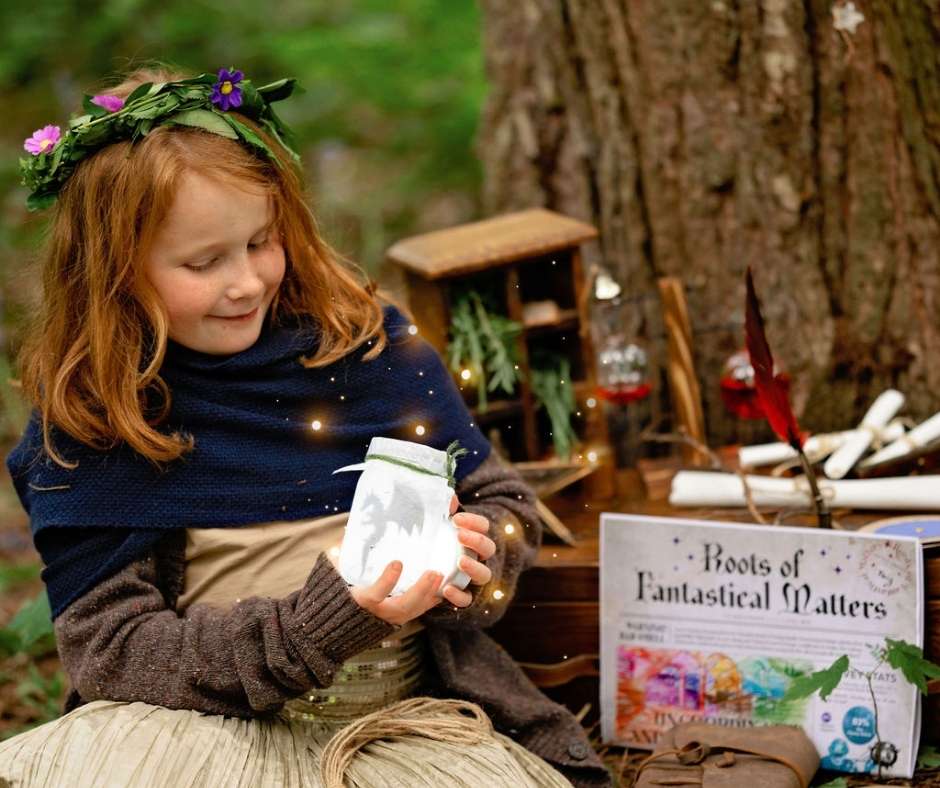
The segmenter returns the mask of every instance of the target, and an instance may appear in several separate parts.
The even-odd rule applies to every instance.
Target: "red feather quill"
[[[798,451],[802,449],[803,437],[790,405],[786,388],[781,376],[774,376],[774,361],[766,338],[763,321],[750,267],[748,267],[746,277],[747,293],[745,327],[746,345],[754,371],[757,396],[771,427],[778,436]]]

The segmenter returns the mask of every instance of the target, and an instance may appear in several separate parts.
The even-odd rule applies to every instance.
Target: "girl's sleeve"
[[[347,584],[334,568],[325,553],[321,553],[303,588],[282,599],[255,597],[240,600],[230,611],[195,603],[181,615],[169,607],[158,585],[158,560],[153,554],[134,562],[72,603],[54,622],[59,654],[74,689],[82,700],[142,701],[167,707],[191,709],[207,713],[250,717],[279,708],[284,702],[314,687],[327,687],[344,661],[397,629],[359,606],[348,592]]]
[[[536,508],[536,494],[515,470],[492,451],[482,464],[457,483],[455,492],[464,510],[487,517],[490,523],[488,535],[496,544],[496,553],[484,563],[492,572],[492,580],[484,586],[468,586],[474,597],[467,608],[458,608],[446,601],[421,616],[425,623],[448,628],[484,628],[495,624],[504,614],[515,593],[519,575],[534,563],[541,543],[542,523]],[[502,591],[502,597],[497,600],[493,595],[496,590]],[[512,525],[511,533],[506,532],[506,525]]]

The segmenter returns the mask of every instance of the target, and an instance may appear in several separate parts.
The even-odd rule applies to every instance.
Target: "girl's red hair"
[[[281,145],[247,117],[239,116],[275,151],[281,166],[230,139],[194,128],[160,125],[140,141],[112,143],[81,162],[60,193],[38,261],[41,269],[42,301],[26,328],[17,358],[24,395],[42,416],[44,444],[49,455],[63,467],[75,467],[55,451],[49,431],[52,424],[87,445],[104,451],[124,442],[160,467],[194,448],[193,438],[177,432],[169,435],[156,429],[169,413],[172,393],[158,374],[164,358],[168,333],[167,311],[143,274],[144,264],[157,230],[171,206],[181,177],[188,172],[268,191],[273,197],[276,223],[285,251],[287,272],[271,307],[271,318],[276,324],[288,316],[311,316],[321,329],[317,353],[301,362],[308,367],[325,366],[372,339],[372,347],[363,358],[370,361],[386,347],[382,308],[371,283],[364,284],[362,270],[332,249],[321,236],[305,198],[302,173]],[[161,66],[136,69],[106,93],[126,97],[141,83],[183,80],[187,75]]]

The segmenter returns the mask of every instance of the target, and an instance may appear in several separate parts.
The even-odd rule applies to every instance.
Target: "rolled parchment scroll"
[[[740,447],[738,451],[739,463],[744,469],[780,463],[797,458],[797,453],[789,444],[781,442]],[[841,432],[817,434],[807,439],[804,445],[804,451],[812,463],[820,460],[836,451],[857,433],[854,429]],[[899,439],[904,435],[905,428],[901,420],[895,419],[875,434],[878,443],[886,444]]]
[[[830,508],[880,509],[914,511],[940,510],[940,475],[851,480],[818,479],[820,490]],[[701,471],[681,471],[673,478],[669,502],[675,506],[743,507],[747,504],[741,476],[732,473]],[[812,507],[812,497],[805,477],[783,478],[749,475],[745,477],[755,505],[770,507]]]
[[[824,473],[831,479],[841,479],[847,474],[872,443],[877,431],[884,427],[895,415],[904,403],[905,396],[897,390],[889,389],[881,394],[870,407],[857,431],[858,434],[847,441],[824,464]]]
[[[926,421],[915,427],[889,445],[874,454],[861,463],[861,467],[866,467],[890,460],[902,457],[930,444],[940,438],[940,413],[937,413]]]

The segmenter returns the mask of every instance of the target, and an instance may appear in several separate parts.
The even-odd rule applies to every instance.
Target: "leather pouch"
[[[635,788],[657,788],[661,786],[699,786],[707,788],[807,788],[819,765],[819,757],[815,747],[802,729],[794,726],[776,725],[743,729],[722,727],[699,722],[678,725],[664,735],[653,754],[640,765],[634,784]]]

